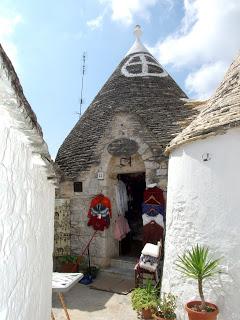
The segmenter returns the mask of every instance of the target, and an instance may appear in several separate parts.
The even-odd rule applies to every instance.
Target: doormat
[[[126,295],[130,292],[132,291],[135,286],[134,280],[120,277],[107,276],[103,276],[98,279],[97,279],[91,284],[90,288],[92,289],[104,291]]]

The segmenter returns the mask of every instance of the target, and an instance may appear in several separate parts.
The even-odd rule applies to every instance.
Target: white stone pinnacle
[[[136,25],[134,29],[134,34],[136,37],[136,39],[140,40],[140,38],[142,34],[141,26],[140,25]]]
[[[140,39],[141,35],[142,35],[142,31],[140,25],[136,25],[134,29],[134,34],[136,37],[136,39],[133,45],[127,53],[127,55],[135,53],[144,52],[149,53],[149,52],[142,43]]]

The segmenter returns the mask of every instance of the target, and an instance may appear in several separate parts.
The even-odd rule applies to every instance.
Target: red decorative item
[[[111,203],[109,199],[102,194],[98,194],[91,202],[90,207],[88,213],[89,220],[88,222],[88,226],[93,226],[94,230],[104,231],[104,229],[109,227],[110,223],[110,217],[112,216],[111,207]]]
[[[111,204],[110,200],[102,194],[100,194],[96,196],[91,202],[90,207],[88,213],[88,217],[91,217],[91,209],[95,207],[100,204],[101,204],[105,207],[109,209],[109,216],[112,217]]]
[[[96,216],[91,216],[89,219],[88,223],[87,225],[89,226],[93,226],[94,230],[104,231],[104,228],[108,228],[109,227],[109,223],[107,223],[107,221],[103,218],[99,218]]]

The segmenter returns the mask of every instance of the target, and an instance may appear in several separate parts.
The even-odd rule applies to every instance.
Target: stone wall
[[[183,278],[176,269],[174,264],[178,254],[198,243],[209,247],[214,257],[222,257],[221,268],[223,272],[204,285],[204,290],[207,301],[211,301],[219,306],[220,312],[218,319],[223,320],[228,319],[239,320],[239,299],[240,277],[239,273],[240,267],[240,221],[239,217],[240,205],[239,201],[240,179],[239,161],[240,157],[240,129],[232,129],[226,134],[217,136],[180,146],[172,152],[169,163],[167,219],[165,246],[165,256],[162,287],[165,292],[170,290],[177,295],[181,319],[183,319],[183,304],[190,300],[199,299],[197,292],[197,285],[196,281]]]
[[[146,184],[156,182],[160,188],[166,191],[167,185],[167,160],[158,149],[153,150],[149,143],[151,140],[151,145],[158,144],[154,137],[140,121],[136,115],[128,113],[118,113],[111,124],[106,130],[104,135],[97,145],[97,152],[99,159],[98,164],[93,164],[88,171],[81,172],[75,181],[81,181],[83,184],[83,192],[79,193],[74,193],[73,188],[73,181],[63,181],[60,186],[59,197],[64,197],[70,199],[71,223],[71,252],[74,254],[80,254],[90,238],[94,231],[92,228],[87,227],[87,214],[92,198],[96,195],[101,192],[110,198],[112,205],[113,215],[109,229],[98,233],[91,244],[90,251],[93,263],[101,265],[108,265],[111,257],[119,256],[119,243],[113,237],[113,231],[117,213],[116,209],[115,192],[114,187],[117,182],[117,175],[125,173],[145,172],[146,176]],[[120,157],[111,155],[108,151],[108,146],[114,141],[121,138],[125,138],[135,142],[138,146],[137,152],[131,156],[131,165],[120,165]],[[97,180],[98,172],[103,172],[103,180]]]
[[[55,208],[54,229],[54,256],[57,257],[57,256],[70,255],[70,200],[66,199],[56,199],[55,204]]]
[[[21,320],[32,319],[37,320],[50,319],[51,301],[52,291],[51,287],[53,240],[54,194],[54,185],[47,178],[43,162],[37,154],[33,155],[29,140],[17,129],[18,123],[5,112],[1,104],[0,113],[1,124],[0,129],[0,241],[1,252],[0,265],[1,282],[0,301],[0,320]]]

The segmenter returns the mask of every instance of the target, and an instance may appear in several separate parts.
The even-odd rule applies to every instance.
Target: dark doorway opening
[[[143,246],[143,231],[142,212],[143,194],[146,187],[145,177],[145,173],[130,173],[128,174],[119,174],[118,179],[122,180],[125,184],[127,189],[128,197],[128,211],[124,214],[127,220],[131,231],[127,235],[124,239],[120,241],[119,250],[120,256],[124,256],[139,257]]]

